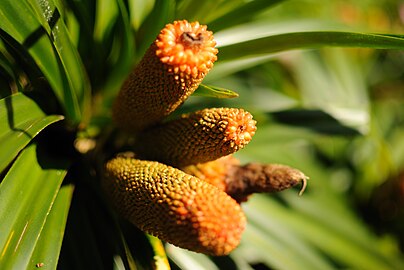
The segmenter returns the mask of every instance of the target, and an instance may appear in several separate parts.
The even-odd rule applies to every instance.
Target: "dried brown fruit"
[[[243,202],[247,200],[250,195],[256,193],[265,193],[278,192],[295,186],[300,183],[304,184],[300,192],[301,195],[306,186],[308,177],[298,170],[285,165],[277,164],[266,164],[252,163],[241,166],[236,158],[229,156],[217,160],[205,163],[183,167],[181,169],[187,173],[195,176],[219,188],[224,191],[239,202]]]
[[[156,127],[139,134],[136,150],[144,159],[156,160],[177,167],[211,161],[224,156],[234,153],[249,143],[256,130],[256,121],[252,120],[252,115],[248,112],[242,109],[230,108],[214,108],[202,110],[188,114],[184,114],[181,118],[167,122]]]
[[[225,255],[232,251],[239,243],[241,235],[245,227],[246,219],[238,203],[225,193],[212,185],[172,167],[156,162],[139,160],[126,155],[121,155],[106,163],[103,184],[104,189],[120,214],[142,230],[174,245],[194,251],[217,256]]]
[[[208,31],[206,25],[201,25],[197,22],[190,23],[184,20],[167,24],[161,31],[154,43],[149,47],[140,63],[136,66],[123,85],[115,101],[113,108],[113,119],[117,126],[124,130],[131,132],[137,132],[160,121],[172,112],[186,100],[195,90],[212,67],[217,58],[218,51],[215,47],[216,43],[213,38],[212,32]]]

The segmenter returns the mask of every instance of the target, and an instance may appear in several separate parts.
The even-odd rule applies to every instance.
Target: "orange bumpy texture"
[[[232,155],[229,155],[224,157],[211,161],[205,163],[201,163],[194,165],[190,165],[179,168],[183,171],[188,174],[195,176],[204,181],[217,187],[222,191],[226,191],[227,187],[227,179],[234,169],[240,167],[240,161]]]
[[[156,160],[175,167],[187,166],[188,165],[211,161],[224,156],[234,153],[249,143],[256,130],[256,121],[252,119],[252,115],[248,112],[242,109],[232,108],[211,108],[183,115],[179,118],[145,131],[139,135],[136,147],[136,152],[144,159]]]
[[[122,86],[113,106],[113,119],[118,127],[129,132],[136,132],[157,123],[176,109],[195,91],[216,60],[218,51],[211,31],[207,31],[207,27],[196,22],[190,23],[184,20],[168,24],[161,31],[154,43],[149,47],[141,61],[134,69]]]
[[[172,167],[156,162],[139,160],[128,156],[121,155],[106,163],[103,185],[104,189],[120,214],[142,230],[179,247],[202,253],[219,256],[228,254],[238,245],[243,231],[245,227],[246,219],[238,203],[224,192],[213,186],[199,179]]]

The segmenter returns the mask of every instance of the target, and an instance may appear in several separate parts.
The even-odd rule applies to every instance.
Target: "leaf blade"
[[[3,180],[0,186],[0,217],[1,221],[0,228],[2,232],[0,236],[0,249],[2,252],[0,255],[0,268],[5,269],[26,269],[30,264],[30,260],[31,256],[34,251],[49,212],[54,202],[62,181],[66,175],[68,166],[67,162],[62,162],[58,164],[51,160],[46,160],[46,168],[42,168],[42,163],[39,159],[48,159],[45,155],[37,156],[37,146],[33,143],[23,151],[11,168]]]
[[[220,61],[235,59],[233,57],[248,57],[262,55],[267,55],[277,53],[288,50],[327,47],[355,47],[381,49],[404,49],[404,37],[396,35],[370,34],[338,31],[310,31],[306,32],[295,32],[283,34],[273,35],[261,38],[230,44],[226,46],[220,47]]]
[[[219,87],[213,86],[209,86],[201,84],[193,94],[193,95],[198,96],[208,97],[221,98],[234,98],[240,96],[235,92],[231,90]]]
[[[1,33],[4,39],[9,42],[12,47],[16,46],[15,41],[21,46],[16,48],[17,51],[23,49],[27,50],[31,57],[28,61],[34,61],[40,71],[44,74],[65,111],[67,119],[74,124],[79,124],[84,116],[84,121],[87,121],[90,98],[90,88],[83,65],[77,51],[74,47],[69,37],[64,23],[61,19],[59,11],[53,2],[45,1],[22,1],[16,2],[7,0],[0,3],[0,12],[2,19],[0,22],[0,28],[5,32]],[[21,14],[24,14],[23,19]]]
[[[74,185],[66,185],[60,189],[50,212],[33,253],[30,260],[32,265],[40,265],[41,263],[49,269],[56,269],[60,252],[70,205],[74,188]]]
[[[1,148],[2,150],[0,156],[0,171],[2,171],[17,155],[36,135],[49,125],[63,119],[64,117],[60,115],[45,115],[35,102],[21,93],[16,94],[0,100],[0,136]]]
[[[236,8],[220,17],[209,23],[209,27],[215,31],[227,28],[241,23],[249,19],[257,14],[262,12],[286,0],[256,0],[248,2],[247,3]]]

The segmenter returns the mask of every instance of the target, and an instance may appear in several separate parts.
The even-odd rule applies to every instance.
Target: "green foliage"
[[[403,62],[404,36],[396,33],[400,23],[400,17],[387,11],[399,9],[399,5],[390,1],[331,1],[315,3],[311,1],[223,0],[198,1],[194,0],[98,0],[90,1],[54,0],[33,0],[21,1],[1,0],[0,8],[0,269],[32,269],[37,266],[46,269],[167,269],[170,263],[172,269],[404,269],[404,263],[398,240],[404,245],[403,229],[389,230],[366,221],[379,217],[368,216],[366,211],[361,211],[378,191],[379,185],[402,181],[404,162]],[[295,189],[277,195],[256,195],[243,206],[248,218],[248,226],[239,248],[227,257],[213,258],[166,245],[165,251],[160,240],[146,235],[119,218],[109,207],[99,189],[99,173],[103,161],[122,146],[110,119],[111,104],[123,81],[164,25],[176,19],[198,20],[214,31],[219,50],[218,61],[204,83],[178,112],[214,106],[242,107],[251,111],[258,122],[258,131],[251,143],[237,155],[244,162],[253,161],[283,163],[300,169],[310,176],[308,191],[299,198]],[[397,202],[392,207],[404,207]]]

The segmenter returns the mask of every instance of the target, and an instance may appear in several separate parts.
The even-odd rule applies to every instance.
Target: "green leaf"
[[[113,27],[116,22],[119,13],[118,6],[118,1],[112,0],[102,0],[97,2],[96,7],[95,5],[96,10],[94,26],[94,40],[98,42],[103,42],[110,35],[113,30]]]
[[[306,52],[295,55],[295,61],[291,64],[294,69],[294,73],[297,80],[298,87],[301,93],[301,99],[304,107],[310,109],[317,108],[322,110],[346,126],[357,130],[364,135],[369,131],[370,121],[369,103],[368,90],[365,84],[366,80],[356,59],[339,48],[330,48],[327,50],[322,50],[318,52]],[[316,123],[313,121],[301,121],[308,123]],[[330,125],[333,121],[327,121]],[[323,122],[325,129],[327,124]],[[333,131],[340,133],[337,129]]]
[[[257,0],[253,1],[250,1],[243,5],[242,5],[218,18],[213,21],[209,22],[209,28],[216,31],[230,27],[241,23],[247,21],[255,16],[260,13],[267,10],[275,5],[285,1],[286,0]]]
[[[256,217],[253,216],[252,213],[248,213],[249,224],[248,224],[241,243],[240,249],[251,247],[254,247],[255,255],[259,257],[261,261],[265,262],[269,265],[276,269],[300,270],[311,269],[334,269],[334,267],[316,250],[294,235],[293,232],[287,229],[276,221],[270,222],[266,219],[267,224],[262,228],[256,222]],[[298,258],[296,261],[289,258]]]
[[[221,61],[234,59],[236,57],[247,57],[272,54],[288,50],[296,49],[317,48],[330,46],[337,47],[358,47],[380,49],[404,49],[404,37],[396,35],[371,34],[346,32],[328,31],[317,31],[313,32],[297,32],[284,34],[274,35],[227,45],[219,48],[220,50],[220,59]]]
[[[209,0],[203,1],[182,1],[178,4],[176,12],[176,17],[185,19],[189,21],[198,21],[203,24],[210,24],[211,21],[227,13],[244,4],[244,0],[229,0],[225,1]]]
[[[0,22],[0,28],[7,33],[2,35],[13,47],[12,38],[23,46],[29,53],[36,64],[48,80],[52,88],[65,110],[67,119],[74,124],[78,124],[81,121],[87,122],[90,97],[90,88],[86,74],[80,58],[70,39],[60,13],[58,9],[52,1],[17,1],[6,0],[0,2],[0,17],[3,18]],[[22,50],[19,46],[16,50]]]
[[[189,251],[175,246],[170,244],[166,244],[167,253],[171,260],[181,269],[204,270],[204,269],[217,270],[219,269],[208,257],[202,254]]]
[[[56,115],[46,116],[35,102],[23,94],[19,93],[0,100],[0,140],[1,144],[0,163],[0,171],[2,171],[17,155],[36,135],[49,125],[55,122],[62,120],[64,116]]]
[[[330,135],[342,135],[351,136],[360,134],[357,130],[343,125],[330,115],[320,110],[313,110],[293,109],[277,112],[273,112],[271,115],[279,122],[295,126],[299,126],[311,129],[318,132]]]
[[[237,93],[231,90],[219,87],[211,86],[209,86],[201,84],[193,94],[193,95],[198,96],[210,97],[221,98],[234,98],[239,96]]]
[[[131,21],[133,28],[137,30],[143,22],[147,16],[152,10],[155,4],[155,0],[132,0],[134,1],[129,1],[129,6],[131,17]]]
[[[249,202],[245,209],[251,220],[249,221],[260,224],[264,229],[269,220],[276,220],[280,222],[280,226],[290,231],[299,239],[303,240],[307,244],[317,248],[345,268],[362,269],[399,269],[403,267],[402,262],[392,256],[385,255],[377,249],[376,238],[364,233],[355,234],[357,231],[358,222],[355,218],[351,219],[350,215],[342,214],[339,212],[334,213],[333,208],[322,195],[320,200],[313,202],[317,209],[312,212],[318,214],[319,209],[331,216],[339,222],[332,224],[324,217],[318,215],[319,219],[309,214],[306,214],[296,210],[293,211],[272,199],[268,197],[255,195]],[[340,228],[339,223],[345,223],[346,218],[356,226]],[[295,200],[306,200],[304,196]],[[366,227],[360,226],[362,230],[366,230]],[[250,216],[249,213],[256,213]]]
[[[0,81],[5,79],[9,82],[14,82],[15,84],[15,88],[14,90],[11,86],[9,87],[5,87],[2,85],[0,85],[1,89],[0,90],[0,98],[3,98],[11,94],[12,91],[17,91],[15,90],[21,91],[22,87],[19,81],[18,80],[18,75],[15,69],[15,68],[10,61],[8,55],[5,54],[5,51],[1,51],[3,50],[2,45],[0,40],[0,74],[5,77],[3,78],[0,77]],[[12,89],[7,89],[10,88]]]
[[[3,180],[0,186],[0,232],[0,248],[1,252],[0,257],[0,269],[21,269],[34,268],[37,262],[31,262],[31,258],[36,248],[41,233],[43,229],[50,211],[58,193],[61,184],[67,172],[68,163],[52,160],[33,143],[23,151],[11,168]]]
[[[60,5],[56,6],[57,2],[53,0],[44,1],[38,0],[31,0],[30,3],[36,12],[40,12],[45,21],[42,21],[42,25],[46,28],[48,28],[48,34],[52,42],[61,65],[62,72],[66,74],[68,85],[69,85],[68,90],[71,93],[63,93],[71,95],[71,99],[77,99],[77,106],[78,106],[76,114],[81,116],[80,122],[84,124],[88,123],[90,115],[91,90],[87,74],[78,52],[70,38],[68,31],[61,14],[60,9],[64,7]],[[62,103],[62,104],[67,112],[74,109],[67,104]],[[73,102],[72,105],[76,105]]]
[[[166,270],[170,269],[170,267],[164,246],[161,240],[156,237],[146,234],[148,235],[146,235],[153,250],[154,255],[153,258],[155,266],[157,270],[162,270],[166,269]]]
[[[256,66],[269,61],[275,58],[275,55],[265,55],[261,56],[255,57],[240,58],[230,59],[226,61],[221,60],[215,63],[214,67],[208,74],[205,78],[203,82],[209,82],[217,80],[221,80],[224,77],[242,70],[247,70],[248,68]]]
[[[144,19],[143,23],[138,30],[136,34],[137,59],[141,59],[144,53],[156,37],[161,29],[168,23],[175,19],[174,16],[175,6],[176,2],[173,0],[156,0],[156,2],[153,9],[148,16]]]
[[[111,103],[111,99],[114,98],[117,92],[133,66],[136,51],[135,48],[135,43],[133,40],[133,33],[129,21],[129,14],[122,0],[117,0],[117,7],[118,11],[116,24],[119,31],[114,31],[118,33],[113,38],[114,40],[110,42],[117,45],[110,50],[115,52],[117,54],[110,55],[108,60],[111,66],[105,83],[103,86],[104,99]]]
[[[43,263],[44,269],[56,269],[65,229],[67,219],[74,188],[74,185],[67,185],[61,187],[45,223],[30,261],[32,266]]]

